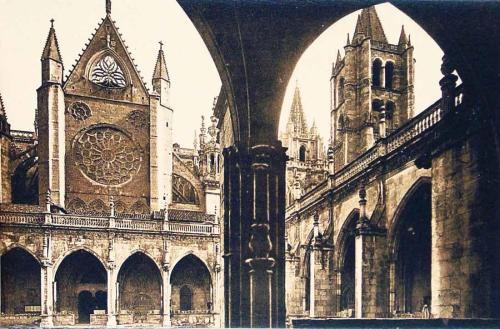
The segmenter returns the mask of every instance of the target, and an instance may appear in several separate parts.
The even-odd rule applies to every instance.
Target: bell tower
[[[331,139],[333,144],[335,167],[336,172],[374,145],[375,141],[381,137],[385,137],[384,133],[379,131],[378,123],[381,113],[385,113],[388,134],[402,125],[413,116],[414,102],[414,70],[413,47],[402,26],[398,44],[392,44],[388,42],[374,6],[363,9],[358,18],[354,34],[351,42],[348,34],[346,44],[344,48],[345,54],[343,58],[338,51],[336,60],[333,65],[330,82],[331,96]]]

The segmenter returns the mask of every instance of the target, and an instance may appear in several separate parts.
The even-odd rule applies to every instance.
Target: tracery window
[[[73,150],[76,162],[80,170],[85,176],[94,181],[101,184],[110,186],[119,185],[130,181],[135,174],[139,171],[142,160],[141,151],[127,134],[116,128],[109,126],[100,126],[85,130],[77,136],[73,144]]]
[[[92,112],[90,108],[85,103],[81,102],[76,102],[72,104],[69,106],[68,111],[72,116],[75,120],[81,121],[85,120],[91,116]]]
[[[179,203],[198,204],[199,202],[198,196],[196,191],[194,187],[188,180],[183,177],[173,174],[172,185],[173,192],[172,201],[175,203]]]
[[[72,200],[71,201],[67,207],[67,209],[71,212],[77,213],[81,213],[85,211],[86,209],[86,205],[84,201],[79,198],[76,198]]]
[[[123,71],[119,65],[113,57],[109,55],[106,55],[95,65],[91,73],[90,80],[94,83],[103,87],[108,88],[122,88],[126,86],[126,80]]]

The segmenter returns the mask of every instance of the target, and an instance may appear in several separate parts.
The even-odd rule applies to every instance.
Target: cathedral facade
[[[66,78],[53,20],[41,58],[41,85],[37,90],[37,108],[34,132],[11,130],[6,113],[10,110],[0,106],[0,203],[1,306],[0,325],[29,324],[40,323],[44,326],[86,324],[96,326],[139,323],[171,326],[221,326],[222,295],[221,260],[221,243],[219,226],[220,188],[220,148],[217,139],[217,121],[213,116],[207,128],[204,121],[194,148],[183,148],[173,142],[172,129],[173,110],[169,103],[171,82],[161,44],[157,57],[150,92],[146,86],[111,16],[111,6],[108,0],[105,16]]]
[[[328,171],[326,177],[286,206],[286,304],[288,320],[300,318],[445,318],[490,316],[496,312],[498,290],[492,281],[480,281],[471,278],[498,274],[498,257],[491,256],[495,239],[477,240],[475,234],[465,228],[473,222],[482,227],[487,223],[473,218],[472,193],[468,192],[478,188],[476,179],[478,173],[470,154],[478,141],[475,137],[459,141],[459,151],[443,151],[444,140],[453,134],[444,128],[446,120],[471,120],[462,102],[462,88],[456,85],[457,78],[444,60],[442,68],[443,78],[440,83],[444,97],[417,115],[414,115],[414,70],[413,47],[403,28],[397,44],[389,44],[374,6],[361,10],[352,40],[348,36],[344,58],[339,53],[333,65],[331,80],[331,139],[326,158]],[[458,203],[448,194],[449,189],[462,191]],[[477,136],[472,125],[465,124],[467,136]],[[482,291],[485,300],[473,299],[475,291]],[[295,168],[293,156],[286,168]],[[287,193],[294,193],[289,183]],[[452,208],[454,216],[445,215]],[[289,151],[295,149],[288,143]],[[469,183],[459,184],[464,179]]]

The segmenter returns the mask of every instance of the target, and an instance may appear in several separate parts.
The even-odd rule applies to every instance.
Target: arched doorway
[[[1,313],[8,314],[40,313],[41,297],[40,289],[41,285],[41,270],[39,262],[27,251],[19,247],[14,247],[0,257],[1,275]]]
[[[181,287],[180,292],[180,309],[181,311],[185,311],[192,310],[192,292],[189,286],[185,285]]]
[[[191,254],[184,257],[176,264],[171,273],[170,283],[172,287],[171,293],[172,313],[193,312],[204,312],[211,311],[213,301],[211,293],[212,284],[210,272],[204,263],[197,257]]]
[[[354,316],[355,302],[355,231],[359,216],[359,212],[357,209],[352,211],[344,223],[340,233],[339,238],[336,244],[338,247],[338,255],[337,266],[340,279],[336,281],[339,286],[338,310],[341,317],[350,317]]]
[[[91,323],[91,316],[95,310],[107,311],[106,304],[107,297],[103,297],[102,294],[106,295],[107,285],[107,275],[106,270],[99,259],[88,251],[82,250],[78,250],[65,257],[57,269],[55,277],[55,298],[56,312],[61,314],[70,315],[75,315],[75,323]],[[96,301],[97,293],[99,290],[101,295],[99,304]]]
[[[121,314],[126,313],[133,315],[133,323],[158,322],[161,308],[161,274],[159,268],[153,260],[145,254],[141,252],[137,252],[132,255],[123,263],[118,274],[119,296],[119,306]]]
[[[78,317],[79,323],[90,323],[90,315],[93,311],[96,303],[95,304],[95,299],[90,291],[84,290],[85,291],[81,291],[78,295]]]
[[[396,314],[410,313],[415,314],[420,314],[425,304],[430,308],[431,296],[431,186],[430,181],[425,179],[418,182],[408,193],[403,201],[402,208],[398,211],[399,215],[395,220],[394,241],[395,276],[395,308]]]

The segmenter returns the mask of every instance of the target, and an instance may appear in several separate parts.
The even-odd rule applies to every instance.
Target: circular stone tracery
[[[140,150],[134,143],[130,137],[120,130],[113,127],[106,126],[93,128],[83,131],[75,141],[73,147],[76,162],[79,168],[84,175],[95,182],[105,185],[119,185],[128,182],[138,171],[140,167],[142,159]]]

